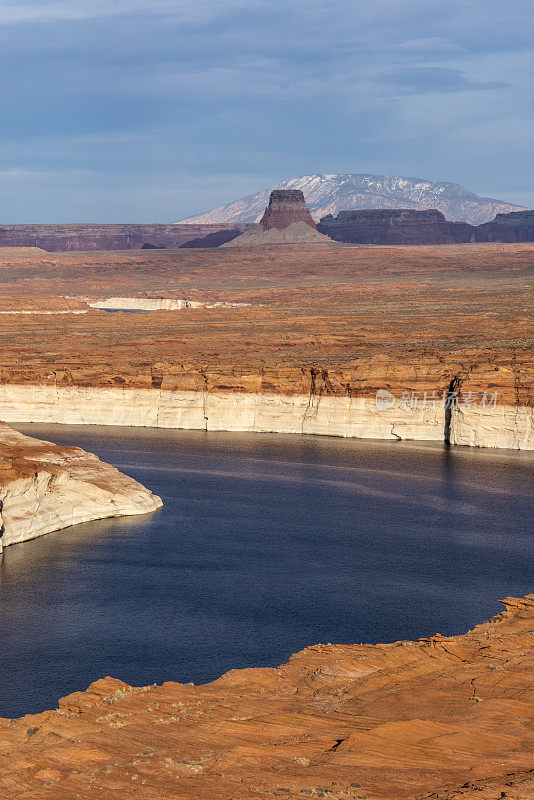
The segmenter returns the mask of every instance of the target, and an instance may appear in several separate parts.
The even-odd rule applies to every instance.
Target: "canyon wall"
[[[507,243],[520,242],[530,242],[534,241],[534,210],[528,210],[508,213],[498,213],[494,219],[475,228],[475,240],[479,242],[503,242]]]
[[[339,212],[336,218],[330,214],[323,217],[317,225],[319,231],[335,240],[347,243],[387,244],[435,244],[483,242],[534,242],[534,211],[522,211],[498,214],[492,221],[476,226],[463,222],[447,221],[441,211],[433,210],[396,209],[365,209]],[[228,222],[205,224],[113,224],[16,225],[0,226],[0,247],[32,247],[54,252],[142,249],[143,245],[151,245],[157,248],[205,247],[217,247],[258,226],[251,223]],[[295,222],[303,222],[313,228],[315,224],[304,202],[293,196],[295,192],[279,192],[262,219],[262,229],[282,228]]]
[[[336,217],[330,214],[322,218],[317,226],[319,231],[337,241],[348,243],[387,245],[399,245],[473,243],[496,242],[509,243],[534,241],[534,211],[524,211],[499,214],[492,221],[476,226],[463,222],[452,222],[447,220],[441,212],[435,209],[423,210],[401,209],[375,209],[368,210],[340,211]]]
[[[223,232],[242,233],[251,226],[247,224],[218,224],[124,224],[120,225],[110,224],[13,225],[0,226],[0,247],[22,246],[27,247],[38,247],[50,252],[59,251],[88,251],[141,249],[146,243],[161,248],[176,248],[193,239]]]
[[[4,423],[0,423],[0,552],[6,546],[31,539],[79,523],[109,517],[142,514],[155,510],[162,505],[161,500],[139,483],[91,454],[74,447],[62,447],[21,434]]]
[[[162,310],[174,311],[189,308],[237,308],[251,305],[246,303],[227,303],[223,302],[205,303],[183,299],[153,298],[121,297],[109,297],[101,299],[94,299],[86,298],[86,304],[90,307],[103,310],[153,311]],[[14,312],[6,312],[0,311],[0,313],[16,313]],[[62,313],[60,312],[48,312],[51,313]],[[31,313],[29,312],[18,312],[21,313]],[[72,312],[75,313],[85,313],[83,312]]]
[[[335,240],[348,243],[377,244],[433,244],[462,243],[474,241],[475,228],[464,222],[448,222],[442,213],[434,209],[424,210],[400,209],[373,210],[341,211],[335,218],[331,215],[323,216],[318,225],[318,230]]]
[[[378,410],[375,398],[363,397],[226,392],[174,391],[159,389],[134,389],[5,384],[0,386],[0,417],[10,422],[116,425],[222,431],[269,432],[396,440],[421,440],[441,442],[446,438],[453,444],[528,450],[534,449],[534,408],[508,405],[452,409],[450,423],[446,432],[445,411],[439,403],[433,408],[389,408]]]

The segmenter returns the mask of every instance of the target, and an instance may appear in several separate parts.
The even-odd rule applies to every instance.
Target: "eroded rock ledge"
[[[74,524],[107,517],[142,514],[155,510],[162,505],[162,501],[139,483],[91,454],[74,447],[62,447],[21,434],[4,423],[0,423],[0,522],[1,526],[0,549],[8,545],[25,541]]]
[[[534,450],[534,410],[532,406],[461,404],[451,410],[450,421],[446,426],[446,412],[439,399],[426,407],[402,408],[397,398],[395,407],[378,410],[375,397],[332,396],[315,393],[290,395],[267,393],[220,391],[173,391],[155,387],[151,389],[26,385],[0,385],[0,415],[9,422],[116,425],[218,431],[295,433],[392,440],[447,441],[451,444],[529,450]]]
[[[172,682],[137,688],[108,677],[59,701],[59,709],[14,720],[0,720],[0,794],[3,800],[65,800],[69,798],[96,800],[111,797],[168,800],[246,800],[275,797],[386,800],[493,800],[504,797],[519,800],[534,797],[534,731],[532,727],[534,671],[534,596],[505,599],[506,611],[462,636],[444,637],[439,634],[414,642],[372,645],[314,645],[298,653],[278,668],[232,670],[213,683],[196,687]]]

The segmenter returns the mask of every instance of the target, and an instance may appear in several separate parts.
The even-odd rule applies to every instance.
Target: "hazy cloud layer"
[[[1,123],[0,130],[0,222],[167,220],[197,213],[287,177],[314,172],[370,172],[411,175],[459,182],[480,193],[534,205],[531,147],[533,127],[533,63],[531,41],[534,11],[530,0],[518,0],[507,7],[493,0],[381,0],[366,5],[349,0],[228,0],[223,4],[209,0],[114,0],[4,0],[0,3]]]

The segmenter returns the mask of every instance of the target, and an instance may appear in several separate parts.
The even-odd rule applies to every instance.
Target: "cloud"
[[[469,79],[458,69],[430,66],[428,67],[419,67],[401,68],[381,76],[382,83],[402,93],[411,94],[441,93],[506,89],[512,84],[495,81],[478,81]]]
[[[51,189],[62,171],[69,170],[69,188],[79,179],[79,193],[84,191],[90,176],[116,175],[115,201],[120,203],[121,186],[165,184],[167,175],[181,175],[183,206],[167,209],[168,194],[155,204],[153,192],[146,211],[165,219],[185,216],[245,193],[298,173],[355,171],[420,175],[464,183],[475,191],[497,195],[499,185],[526,191],[526,182],[534,183],[528,135],[531,130],[532,56],[528,45],[534,10],[530,0],[518,0],[506,7],[496,0],[376,0],[372,3],[356,3],[352,0],[230,0],[113,0],[3,0],[0,7],[0,69],[11,78],[0,83],[0,156],[4,170],[46,171],[59,221],[72,206]],[[195,180],[213,184],[213,199],[195,207],[187,205],[195,195]],[[27,214],[39,203],[37,196],[28,191]],[[12,213],[8,191],[3,213]],[[123,194],[125,208],[131,208],[127,190]],[[255,187],[253,177],[266,176]]]
[[[221,11],[221,4],[212,0],[198,0],[194,3],[189,0],[115,0],[53,0],[21,0],[4,0],[0,9],[0,24],[32,22],[68,21],[80,21],[97,18],[117,16],[127,14],[131,15],[148,13],[152,14],[171,14],[187,22],[202,21],[218,15]],[[245,0],[225,0],[225,9],[243,6]]]

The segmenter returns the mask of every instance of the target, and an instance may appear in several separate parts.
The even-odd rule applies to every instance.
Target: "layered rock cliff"
[[[282,229],[286,228],[292,224],[301,222],[315,228],[315,223],[306,205],[302,191],[298,190],[273,190],[270,195],[268,204],[260,221],[260,227],[264,230],[269,230],[273,228]]]
[[[534,408],[497,404],[488,397],[487,405],[466,404],[463,397],[448,411],[444,404],[448,401],[434,391],[434,400],[409,406],[391,394],[395,405],[382,408],[376,397],[330,396],[322,393],[289,395],[269,393],[231,392],[218,390],[172,391],[161,389],[134,389],[0,384],[0,414],[10,422],[35,422],[69,424],[117,425],[214,431],[294,433],[393,440],[422,440],[483,447],[534,450]]]
[[[107,517],[142,514],[155,510],[162,505],[161,500],[140,484],[99,459],[94,455],[74,447],[62,447],[21,434],[4,423],[0,423],[0,553],[3,547],[28,540],[74,524]]]
[[[321,218],[318,231],[340,242],[376,244],[436,244],[478,242],[534,242],[534,211],[522,211],[498,214],[494,219],[484,224],[472,225],[462,222],[449,222],[437,209],[413,210],[409,207],[391,209],[379,207],[371,210],[340,211],[335,218],[331,213]],[[39,252],[39,248],[52,252],[172,248],[208,248],[219,247],[248,231],[254,232],[257,226],[251,223],[230,223],[155,225],[16,225],[0,227],[0,248],[5,252],[10,248],[24,248],[27,254]],[[304,211],[296,205],[292,212],[286,209],[281,217],[276,209],[278,218],[311,225],[315,224],[304,204]],[[268,216],[266,222],[269,227],[282,228],[287,225],[273,224]]]
[[[534,241],[534,210],[525,210],[506,214],[500,213],[492,220],[476,228],[475,235],[475,241],[508,242],[530,242]]]
[[[306,648],[277,669],[234,669],[208,685],[194,686],[171,682],[137,688],[108,677],[60,700],[58,709],[13,720],[0,720],[0,794],[3,800],[103,800],[113,796],[143,800],[227,800],[328,798],[332,800],[493,800],[526,800],[534,796],[534,731],[532,727],[534,671],[534,595],[503,600],[507,610],[464,635],[445,637],[437,633],[421,640],[372,645],[317,644]]]
[[[444,244],[478,242],[501,242],[505,243],[534,241],[534,211],[525,211],[498,214],[494,220],[477,226],[473,226],[463,222],[451,222],[445,219],[444,215],[435,209],[420,211],[405,209],[394,210],[380,209],[374,210],[340,211],[336,218],[330,214],[322,218],[317,226],[319,231],[340,242],[368,244],[391,245]]]
[[[459,243],[474,240],[474,228],[467,223],[447,221],[442,213],[434,209],[424,211],[405,209],[393,210],[382,209],[376,210],[342,211],[335,218],[331,215],[324,216],[317,226],[319,231],[335,240],[343,242],[370,244],[400,244],[409,245]]]
[[[201,238],[211,234],[223,234],[236,230],[241,234],[251,226],[244,224],[233,224],[215,223],[213,224],[126,224],[122,225],[110,224],[9,225],[0,227],[0,248],[19,246],[40,248],[50,252],[117,250],[141,249],[145,244],[153,245],[157,248],[176,248],[191,240]]]
[[[191,250],[49,255],[0,260],[0,304],[28,308],[64,293],[117,307],[118,297],[126,308],[182,309],[110,314],[91,308],[84,314],[0,314],[0,417],[13,421],[103,422],[207,429],[279,431],[442,441],[483,446],[531,447],[533,395],[532,320],[528,307],[534,251],[532,245],[473,244],[436,247],[302,247],[197,251]],[[376,395],[380,390],[390,394],[378,408]]]

